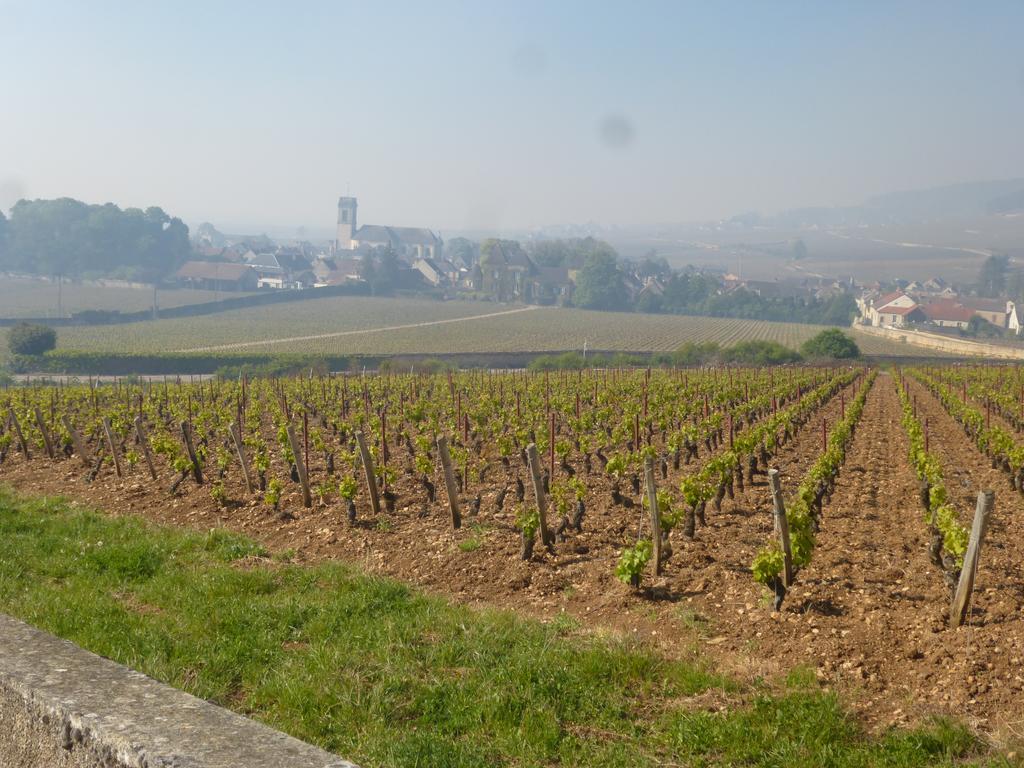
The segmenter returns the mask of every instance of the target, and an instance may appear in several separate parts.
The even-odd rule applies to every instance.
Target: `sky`
[[[69,196],[95,203],[160,207],[193,223],[207,220],[227,231],[289,227],[327,230],[334,226],[338,195],[358,196],[360,223],[425,226],[438,230],[492,230],[590,222],[622,226],[709,220],[753,210],[769,213],[793,207],[854,204],[873,194],[966,181],[1024,176],[1024,47],[1024,2],[787,2],[595,2],[554,1],[306,2],[0,0],[0,208],[18,199]]]

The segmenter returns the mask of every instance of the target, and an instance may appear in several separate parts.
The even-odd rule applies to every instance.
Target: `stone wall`
[[[0,613],[0,768],[356,768],[353,764],[268,727],[170,687]]]
[[[854,329],[856,333],[879,336],[910,345],[966,356],[1012,360],[1024,359],[1024,347],[1013,347],[995,344],[951,338],[937,334],[922,331],[855,325]]]

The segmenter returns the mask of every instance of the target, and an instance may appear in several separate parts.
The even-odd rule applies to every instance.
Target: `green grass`
[[[568,619],[546,626],[502,612],[472,610],[419,594],[403,585],[338,564],[303,567],[265,558],[261,548],[230,533],[195,534],[151,526],[136,519],[112,519],[57,500],[28,500],[0,491],[0,609],[192,693],[241,711],[367,766],[559,766],[568,765],[923,766],[961,764],[962,759],[986,760],[983,746],[963,727],[940,721],[923,729],[869,738],[848,718],[835,696],[817,691],[800,673],[774,697],[764,688],[744,689],[698,661],[670,661],[641,646],[582,637]],[[726,711],[705,711],[692,697],[724,693],[738,701]]]

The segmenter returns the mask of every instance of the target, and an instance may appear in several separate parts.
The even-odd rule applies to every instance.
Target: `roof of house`
[[[923,306],[921,308],[927,318],[932,321],[965,322],[969,321],[974,314],[972,310],[951,301],[936,301]]]
[[[421,264],[428,267],[439,275],[444,274],[444,272],[439,264],[433,259],[424,257],[416,260],[414,266],[418,268]]]
[[[228,253],[228,249],[204,244],[193,249],[197,254],[206,258],[205,259],[227,257]]]
[[[915,304],[914,306],[906,307],[885,306],[878,311],[887,314],[891,314],[905,316],[919,309],[919,307]]]
[[[261,253],[259,254],[254,254],[247,259],[246,264],[263,272],[283,272],[285,271],[276,255],[269,253]]]
[[[961,298],[959,303],[970,309],[977,311],[1004,313],[1007,311],[1007,299],[969,298]]]
[[[285,270],[291,272],[300,272],[312,270],[312,264],[305,256],[300,253],[288,252],[282,252],[280,249],[275,255],[277,263]]]
[[[889,293],[882,296],[875,301],[874,305],[876,309],[880,310],[889,304],[906,295],[903,290]]]
[[[188,261],[177,271],[176,276],[181,279],[203,279],[233,281],[239,281],[252,271],[248,265],[226,262]]]
[[[485,265],[504,265],[505,267],[522,269],[528,272],[533,271],[534,265],[527,255],[519,247],[505,248],[501,241],[495,241],[487,253],[481,255],[480,264]]]
[[[353,234],[353,239],[361,242],[384,243],[390,243],[394,245],[428,245],[435,246],[440,244],[440,240],[431,230],[424,228],[396,227],[377,225],[363,225]]]

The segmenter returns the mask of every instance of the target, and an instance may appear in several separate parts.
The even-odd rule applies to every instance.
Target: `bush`
[[[705,342],[699,343],[687,342],[673,354],[673,362],[677,365],[683,366],[696,365],[703,365],[711,362],[718,358],[722,351],[719,345],[714,342]]]
[[[1004,334],[1002,330],[988,321],[978,315],[974,315],[970,319],[966,328],[960,330],[961,335],[976,338],[1002,338]]]
[[[8,333],[8,344],[11,354],[19,355],[37,356],[54,349],[56,345],[56,331],[50,326],[22,322],[12,327]]]
[[[804,355],[809,358],[850,359],[859,357],[861,353],[855,341],[839,329],[833,328],[821,332],[804,343],[801,349]]]
[[[230,381],[242,378],[269,378],[306,375],[312,370],[314,375],[326,375],[329,371],[329,367],[324,359],[310,358],[281,357],[268,359],[264,362],[245,362],[238,364],[228,364],[218,367],[214,373],[216,379]]]
[[[454,361],[437,358],[428,358],[422,359],[397,356],[392,358],[381,360],[377,367],[378,372],[384,373],[386,372],[401,373],[409,371],[426,374],[436,374],[459,370],[458,364]]]
[[[797,362],[802,359],[801,354],[775,341],[751,341],[743,342],[725,350],[721,356],[722,362],[752,365],[776,365]]]

